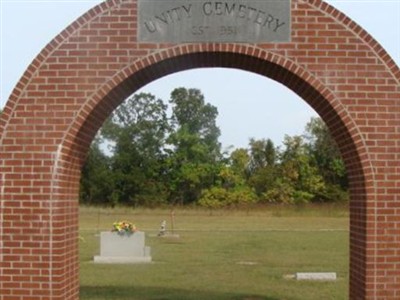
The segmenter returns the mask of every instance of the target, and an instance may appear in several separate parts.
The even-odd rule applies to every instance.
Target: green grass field
[[[348,289],[348,212],[345,207],[320,207],[286,208],[279,207],[255,209],[247,211],[229,210],[216,211],[211,214],[207,210],[186,209],[176,209],[175,214],[175,233],[180,234],[180,239],[156,237],[161,221],[165,219],[170,229],[171,221],[169,210],[123,209],[103,209],[82,207],[80,214],[80,269],[81,299],[155,299],[160,300],[195,299],[220,300],[235,299],[239,300],[280,299],[347,299]],[[135,265],[102,265],[93,263],[93,256],[99,253],[99,232],[109,230],[113,222],[118,220],[127,220],[133,222],[146,233],[146,245],[151,247],[153,262],[149,264]],[[297,272],[337,272],[338,280],[334,282],[302,282],[284,277]]]

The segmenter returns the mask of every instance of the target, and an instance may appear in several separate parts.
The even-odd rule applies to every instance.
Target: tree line
[[[269,139],[250,139],[247,148],[235,148],[224,152],[219,141],[221,132],[216,123],[218,112],[216,107],[206,102],[200,90],[196,89],[177,88],[171,92],[168,104],[148,93],[135,94],[118,107],[104,124],[92,144],[82,171],[80,191],[80,203],[95,205],[112,205],[147,206],[195,204],[210,208],[246,206],[252,204],[276,203],[293,204],[316,202],[348,201],[348,183],[345,167],[337,147],[321,119],[313,117],[307,124],[303,135],[293,136],[285,136],[282,146],[278,147]],[[105,141],[112,148],[108,151],[103,150]]]

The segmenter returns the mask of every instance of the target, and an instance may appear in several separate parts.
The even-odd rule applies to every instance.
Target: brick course
[[[77,299],[79,290],[78,271],[78,198],[80,170],[89,146],[96,132],[112,111],[129,95],[144,85],[165,75],[187,69],[203,67],[225,67],[246,70],[274,79],[291,89],[304,99],[325,121],[339,146],[345,161],[351,185],[350,220],[350,299],[400,299],[400,69],[380,45],[366,32],[342,13],[320,0],[292,0],[292,41],[288,43],[238,44],[232,43],[168,44],[138,43],[136,39],[136,0],[108,0],[92,9],[69,26],[42,50],[23,75],[9,99],[0,120],[0,299]],[[29,234],[21,228],[12,226],[17,222],[29,223]]]

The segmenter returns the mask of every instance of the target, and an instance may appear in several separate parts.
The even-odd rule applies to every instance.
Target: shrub
[[[257,198],[254,192],[248,187],[244,186],[242,187],[238,187],[232,190],[228,190],[224,188],[218,187],[213,187],[209,189],[203,191],[201,196],[198,202],[199,205],[205,207],[212,209],[227,207],[245,206],[256,202]]]
[[[227,192],[228,191],[223,188],[219,187],[212,187],[212,188],[205,190],[202,191],[202,194],[198,202],[199,205],[205,207],[212,209],[215,209],[220,208],[224,206],[226,202],[228,197]]]
[[[292,204],[294,201],[293,197],[294,189],[289,183],[283,182],[278,180],[274,187],[262,194],[263,202],[273,203],[286,204]]]
[[[349,195],[348,191],[344,190],[341,186],[333,184],[328,184],[323,191],[316,196],[316,201],[321,202],[348,202],[349,200]]]

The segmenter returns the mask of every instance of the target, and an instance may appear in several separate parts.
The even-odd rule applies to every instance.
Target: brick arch
[[[372,37],[339,11],[319,0],[292,0],[292,43],[240,44],[226,43],[186,44],[182,45],[138,43],[134,34],[135,30],[136,2],[132,0],[109,0],[95,7],[72,24],[52,41],[30,65],[13,92],[0,119],[0,197],[0,300],[13,296],[22,299],[78,299],[78,264],[77,249],[78,185],[81,164],[94,134],[111,111],[127,96],[143,85],[163,76],[181,70],[202,67],[225,67],[243,69],[269,77],[289,87],[311,105],[326,122],[340,147],[350,174],[351,188],[350,253],[350,299],[398,299],[400,295],[400,253],[398,223],[400,141],[399,108],[400,70],[383,49]],[[29,240],[20,229],[12,228],[12,222],[29,222]]]

